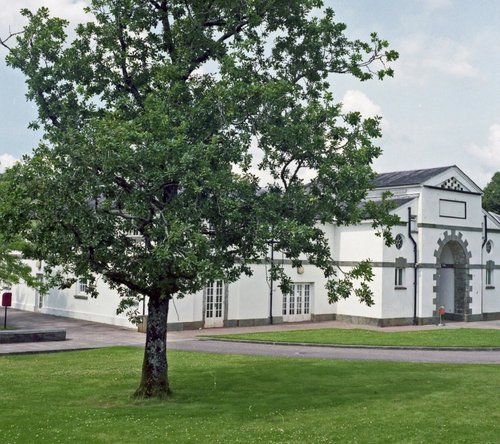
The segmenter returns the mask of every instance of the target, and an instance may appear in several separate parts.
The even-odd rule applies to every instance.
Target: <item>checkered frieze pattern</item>
[[[463,191],[464,191],[464,187],[460,184],[455,177],[451,177],[445,181],[440,185],[441,188],[454,190]]]

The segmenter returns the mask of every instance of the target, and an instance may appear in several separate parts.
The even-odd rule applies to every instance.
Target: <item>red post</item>
[[[10,292],[6,292],[2,294],[2,304],[0,304],[4,307],[11,307],[12,303],[12,293]]]
[[[12,293],[10,292],[6,292],[2,294],[2,306],[5,307],[4,322],[4,330],[6,329],[7,315],[7,308],[12,306]]]

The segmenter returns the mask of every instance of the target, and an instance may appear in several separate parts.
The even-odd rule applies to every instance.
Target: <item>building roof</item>
[[[492,212],[487,212],[496,222],[500,224],[500,215],[496,213]]]
[[[400,198],[394,198],[388,199],[395,204],[394,209],[396,209],[403,206],[407,204],[416,198],[417,196],[413,195],[409,195],[411,196]],[[359,204],[359,208],[365,210],[366,206],[366,201],[364,201]],[[368,219],[368,215],[366,211],[364,213],[363,219],[366,220]]]
[[[395,205],[395,208],[398,208],[410,202],[415,199],[415,196],[410,196],[412,197],[403,198],[399,198],[391,199],[392,203],[393,201]]]
[[[425,169],[384,173],[377,175],[373,181],[374,188],[381,188],[403,186],[414,185],[418,185],[423,183],[435,176],[453,167],[451,166],[444,167]]]

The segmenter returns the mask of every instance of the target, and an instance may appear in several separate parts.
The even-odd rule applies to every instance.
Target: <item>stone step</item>
[[[66,340],[66,330],[62,329],[21,329],[17,330],[0,330],[0,344],[11,343],[41,342],[52,341],[62,341]]]

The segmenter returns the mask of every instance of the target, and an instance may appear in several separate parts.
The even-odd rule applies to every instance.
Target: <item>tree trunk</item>
[[[148,304],[148,316],[145,349],[140,386],[135,393],[136,397],[150,398],[155,397],[160,398],[164,398],[171,392],[169,387],[168,378],[168,371],[166,349],[167,321],[170,297],[165,296],[154,298],[150,297]]]

